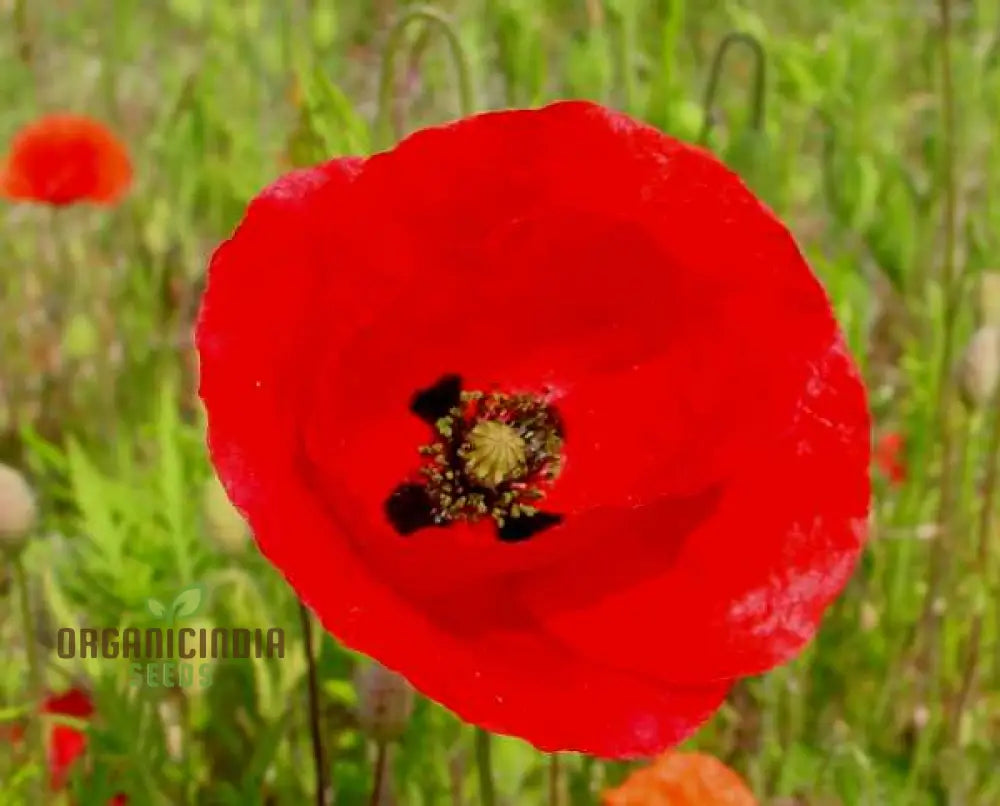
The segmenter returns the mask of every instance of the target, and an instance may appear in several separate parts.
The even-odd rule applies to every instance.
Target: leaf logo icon
[[[147,608],[152,615],[157,618],[164,618],[166,615],[166,608],[160,601],[154,598],[147,599]]]
[[[171,605],[171,620],[175,621],[180,618],[185,618],[195,615],[201,608],[203,601],[203,592],[201,586],[196,585],[188,588],[180,592]]]
[[[160,619],[172,625],[179,619],[190,617],[197,614],[202,607],[204,599],[203,588],[199,585],[195,585],[181,591],[170,604],[169,608],[156,598],[149,598],[146,602],[147,609],[155,618]]]

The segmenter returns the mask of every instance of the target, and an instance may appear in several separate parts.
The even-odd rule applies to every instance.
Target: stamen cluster
[[[440,525],[459,520],[475,521],[491,516],[501,528],[510,518],[531,517],[537,513],[537,505],[561,470],[562,428],[556,411],[539,397],[526,394],[510,395],[498,392],[465,391],[461,393],[459,403],[435,422],[436,440],[418,450],[426,460],[419,471],[426,481],[426,492],[431,503],[434,523]]]

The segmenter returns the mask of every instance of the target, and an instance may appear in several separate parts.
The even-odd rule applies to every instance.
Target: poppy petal
[[[72,688],[64,692],[50,695],[45,699],[42,708],[42,713],[59,714],[84,719],[90,718],[94,712],[93,701],[87,692],[79,688]]]
[[[309,315],[310,303],[324,286],[324,273],[313,270],[315,264],[327,266],[327,252],[320,246],[326,213],[336,214],[335,206],[327,209],[326,202],[351,181],[361,163],[345,158],[311,170],[294,172],[279,180],[253,202],[242,225],[231,240],[221,246],[215,255],[196,335],[202,367],[201,395],[210,402],[208,414],[210,431],[222,422],[231,438],[214,456],[231,497],[238,506],[261,492],[256,480],[273,455],[282,455],[295,448],[297,409],[306,394],[311,377],[300,372],[297,361],[310,362],[311,329],[322,326],[339,332],[343,320],[320,309]],[[270,237],[269,226],[282,232],[281,238]]]
[[[865,540],[869,500],[869,420],[863,387],[839,337],[816,363],[815,375],[805,389],[793,428],[773,448],[722,489],[704,517],[692,509],[689,532],[678,535],[653,524],[680,524],[678,515],[658,510],[662,503],[648,507],[649,529],[622,530],[615,538],[617,563],[611,569],[604,554],[582,555],[526,582],[519,596],[558,639],[595,662],[615,659],[626,667],[673,682],[729,679],[762,671],[790,658],[812,637],[824,610],[846,584]]]
[[[73,764],[86,752],[87,738],[85,733],[65,725],[54,725],[51,730],[48,748],[49,757],[50,787],[53,791],[59,790],[65,787],[70,775]]]
[[[66,785],[74,763],[86,751],[87,737],[85,733],[68,725],[57,724],[52,727],[48,742],[48,759],[50,779],[50,788],[54,791],[60,790]],[[72,688],[64,692],[49,695],[42,704],[41,713],[60,715],[84,719],[89,719],[94,713],[93,701],[87,692],[80,688]]]

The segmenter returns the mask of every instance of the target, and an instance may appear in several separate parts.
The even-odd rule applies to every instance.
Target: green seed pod
[[[206,484],[203,493],[203,508],[206,530],[209,536],[224,553],[235,556],[241,554],[248,544],[249,532],[247,525],[238,511],[231,503],[220,481],[214,474]]]
[[[362,731],[377,742],[389,742],[399,739],[404,732],[412,714],[414,702],[414,691],[408,682],[400,675],[387,669],[377,662],[371,661],[359,666],[355,674],[355,687],[358,698],[358,720]]]
[[[37,508],[34,494],[22,474],[9,466],[0,463],[0,550],[13,552],[22,548],[37,520]]]
[[[996,391],[1000,377],[1000,326],[984,326],[973,334],[962,358],[959,373],[960,388],[964,402],[969,409],[975,410],[988,405]]]

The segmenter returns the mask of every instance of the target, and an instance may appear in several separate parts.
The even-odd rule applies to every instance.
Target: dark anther
[[[533,515],[506,519],[503,526],[498,530],[498,538],[504,542],[519,542],[530,538],[542,531],[558,524],[564,519],[562,515],[539,512]]]
[[[562,419],[557,416],[555,420],[554,431],[556,435],[562,440],[566,441],[566,432],[565,425]]]
[[[447,415],[452,408],[459,405],[461,390],[461,377],[452,373],[441,377],[433,386],[420,390],[413,395],[409,405],[410,411],[431,425],[435,424],[439,419]]]
[[[401,535],[408,535],[420,529],[434,525],[433,506],[427,494],[426,488],[418,484],[408,483],[397,486],[386,500],[384,506],[386,516],[395,530]]]

